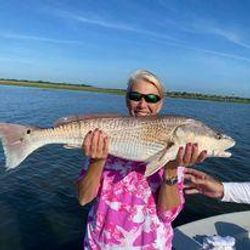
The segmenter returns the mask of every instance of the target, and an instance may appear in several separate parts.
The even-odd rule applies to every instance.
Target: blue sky
[[[171,91],[181,91],[234,95],[250,97],[250,20],[249,15],[250,1],[214,0],[205,1],[199,0],[165,0],[108,0],[104,1],[92,0],[56,0],[11,0],[5,1],[1,0],[0,5],[0,78],[7,78],[45,80],[61,82],[84,83],[100,87],[125,88],[128,75],[133,71],[139,68],[147,69],[158,75],[163,81],[167,89]]]

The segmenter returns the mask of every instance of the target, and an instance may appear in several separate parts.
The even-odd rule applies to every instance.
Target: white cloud
[[[69,40],[62,40],[50,38],[37,36],[25,35],[20,34],[4,33],[0,33],[0,37],[7,39],[25,40],[32,41],[44,42],[53,43],[70,44],[81,44],[83,43],[79,41]]]
[[[195,47],[191,46],[186,43],[187,44],[183,44],[174,42],[170,42],[164,41],[156,40],[154,41],[162,44],[166,44],[178,47],[182,47],[181,48],[195,51],[203,53],[210,54],[226,58],[235,59],[233,60],[243,61],[249,63],[250,63],[250,58],[240,56],[228,53],[225,53],[217,51]]]
[[[57,10],[52,13],[60,17],[69,19],[77,21],[77,22],[90,24],[106,28],[115,29],[120,31],[124,31],[136,33],[155,37],[172,41],[177,41],[181,42],[180,40],[174,37],[162,34],[148,30],[144,29],[136,28],[126,24],[120,23],[116,21],[112,22],[99,17],[97,17],[93,15],[89,16],[79,15],[74,14],[70,12],[59,10]]]
[[[211,32],[215,34],[225,38],[227,40],[235,44],[245,48],[250,49],[250,44],[248,44],[242,41],[243,40],[240,36],[240,35],[231,31],[227,31],[223,29],[217,28],[217,27],[215,28],[210,28]]]
[[[243,35],[242,35],[240,31],[235,30],[233,31],[228,28],[223,27],[222,29],[221,25],[214,20],[206,20],[199,17],[193,17],[189,19],[191,20],[186,19],[185,22],[177,23],[176,21],[175,25],[178,29],[179,26],[179,29],[189,33],[196,34],[207,34],[219,36],[230,42],[239,46],[243,48],[250,49],[250,44],[244,41]]]

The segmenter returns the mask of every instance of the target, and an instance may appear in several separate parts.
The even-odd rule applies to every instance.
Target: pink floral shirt
[[[105,165],[101,182],[100,187],[98,191],[97,198],[89,213],[86,232],[83,244],[83,250],[111,250],[126,249],[130,250],[134,249],[151,250],[172,250],[172,245],[173,231],[171,223],[181,211],[184,202],[183,191],[183,168],[179,166],[178,171],[179,182],[178,180],[179,193],[181,198],[181,205],[169,211],[160,211],[157,207],[157,198],[162,179],[163,170],[162,169],[148,178],[144,177],[145,167],[145,163],[129,161],[112,156],[109,156]],[[83,176],[85,171],[83,170],[81,177]]]

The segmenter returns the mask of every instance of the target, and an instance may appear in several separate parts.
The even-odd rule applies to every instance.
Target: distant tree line
[[[203,100],[211,100],[229,102],[235,101],[246,102],[250,102],[250,98],[245,98],[232,95],[233,96],[227,96],[211,94],[192,93],[187,92],[171,91],[172,92],[167,92],[167,96],[169,96],[175,98],[189,98]]]
[[[61,82],[54,82],[39,80],[32,80],[16,79],[10,79],[0,78],[0,81],[4,81],[8,82],[6,81],[13,82],[18,82],[33,83],[46,84],[50,84],[67,85],[71,86],[74,85],[86,87],[91,87],[91,85],[83,84],[76,84]]]

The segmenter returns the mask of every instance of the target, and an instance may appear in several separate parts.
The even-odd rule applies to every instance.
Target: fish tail
[[[6,162],[5,164],[7,169],[12,169],[17,167],[25,158],[42,145],[31,143],[30,140],[27,139],[27,135],[31,134],[36,128],[16,124],[6,123],[0,123],[0,138],[2,142],[4,152],[5,156]]]

